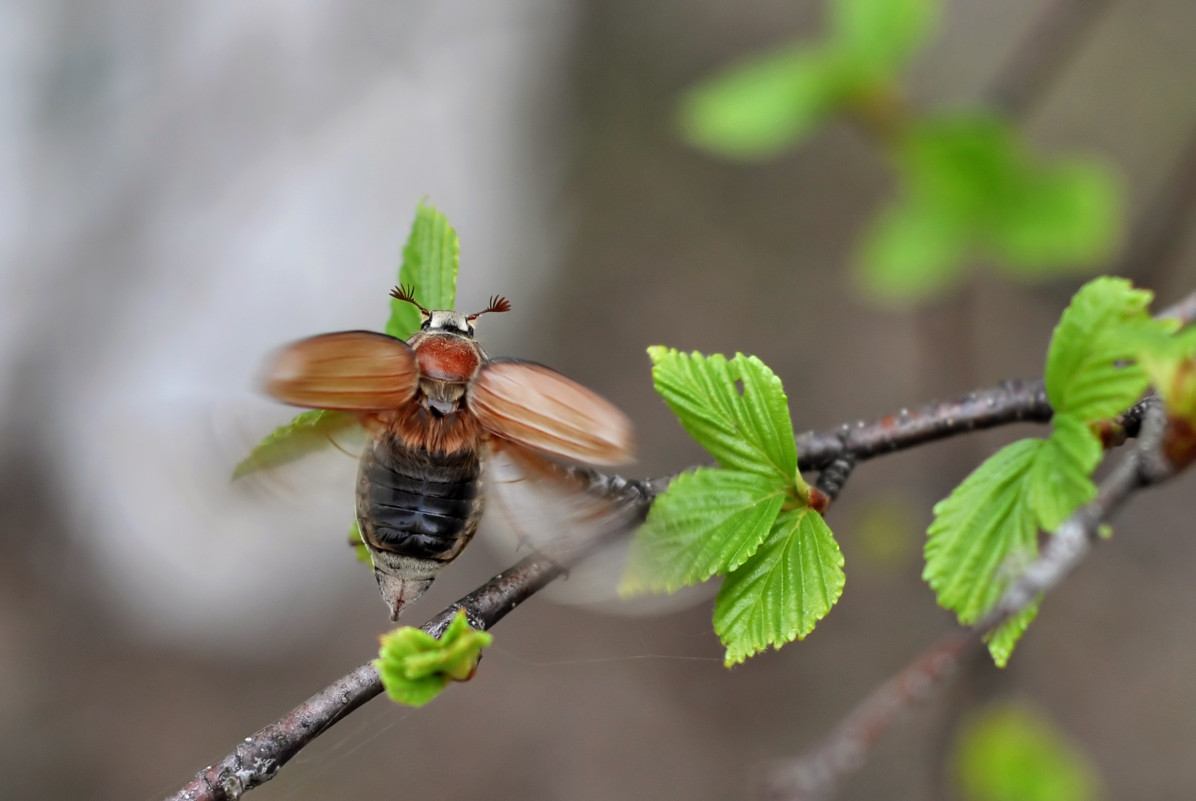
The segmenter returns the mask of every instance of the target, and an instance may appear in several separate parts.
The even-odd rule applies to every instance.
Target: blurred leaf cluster
[[[968,801],[1093,801],[1103,794],[1099,776],[1086,755],[1039,710],[1025,703],[1002,702],[987,706],[966,719],[959,733],[950,765],[952,777],[962,797]]]
[[[982,259],[1011,277],[1032,279],[1093,268],[1107,258],[1117,245],[1121,213],[1120,191],[1111,170],[1102,162],[1074,155],[1052,159],[1035,154],[1010,120],[992,111],[918,112],[903,100],[902,72],[934,32],[941,12],[938,0],[827,0],[828,26],[820,41],[787,44],[728,68],[687,92],[679,108],[682,134],[694,146],[726,158],[767,160],[798,144],[817,127],[841,116],[859,123],[888,158],[898,184],[896,198],[878,214],[861,236],[856,257],[857,275],[867,293],[886,303],[907,304],[931,298],[962,278],[966,267]]]

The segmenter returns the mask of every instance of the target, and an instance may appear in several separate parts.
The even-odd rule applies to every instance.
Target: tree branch
[[[309,743],[357,708],[382,692],[382,683],[371,661],[359,667],[309,699],[278,720],[246,738],[224,759],[200,771],[191,782],[170,797],[170,801],[236,801],[244,792],[271,780],[279,769]],[[522,602],[565,572],[565,567],[537,554],[526,558],[439,613],[421,628],[438,637],[460,609],[464,609],[474,628],[490,628]]]
[[[861,421],[818,432],[806,432],[797,436],[798,459],[803,470],[823,470],[835,460],[848,456],[860,461],[968,432],[990,428],[1014,422],[1049,422],[1053,412],[1047,400],[1043,380],[1010,380],[994,387],[973,392],[953,401],[936,401],[911,410],[905,409],[871,422]]]
[[[1163,436],[1166,429],[1165,412],[1157,401],[1148,402],[1140,437],[1133,451],[1120,461],[1112,473],[1100,484],[1097,497],[1063,522],[1045,544],[1041,553],[1006,591],[992,611],[973,628],[952,633],[934,645],[868,695],[835,728],[823,742],[796,759],[775,762],[763,769],[760,784],[760,795],[772,801],[809,801],[826,798],[845,775],[861,767],[876,740],[912,705],[926,699],[939,689],[983,642],[983,638],[1061,582],[1100,539],[1100,528],[1136,490],[1163,482],[1176,473],[1163,454]]]
[[[1018,380],[970,393],[953,402],[934,402],[869,422],[862,421],[819,432],[806,432],[795,438],[802,468],[822,472],[815,486],[832,501],[857,462],[968,432],[1020,421],[1047,422],[1052,415],[1042,380]],[[383,690],[372,663],[367,663],[333,683],[275,722],[248,737],[223,759],[199,772],[192,781],[171,797],[171,801],[235,801],[245,792],[271,779],[286,762],[327,729]],[[531,555],[437,614],[421,628],[438,637],[460,608],[465,610],[474,628],[488,629],[602,543],[598,540],[562,556]],[[872,740],[857,734],[863,726],[880,734],[891,720],[884,718],[883,709],[893,717],[919,694],[910,689],[935,684],[965,655],[967,643],[979,644],[979,635],[972,635],[962,644],[942,643],[864,702],[857,711],[862,722],[850,727],[850,745],[824,764],[843,765],[842,754]],[[666,487],[671,477],[637,481],[582,468],[569,468],[566,472],[589,492],[606,498],[628,510],[620,519],[632,526],[646,513],[654,497]],[[1187,323],[1196,318],[1195,293],[1160,314]],[[1118,418],[1132,436],[1141,412],[1137,406]],[[1112,501],[1102,495],[1093,504]]]

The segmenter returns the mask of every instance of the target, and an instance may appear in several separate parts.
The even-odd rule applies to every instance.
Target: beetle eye
[[[431,323],[431,319],[430,317],[423,320],[420,326],[420,329],[425,331],[429,329]]]

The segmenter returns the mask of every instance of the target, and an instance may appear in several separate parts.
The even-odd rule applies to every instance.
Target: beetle
[[[360,460],[356,488],[356,514],[362,539],[369,552],[379,589],[393,619],[427,590],[442,568],[460,554],[477,531],[484,505],[482,482],[485,461],[505,451],[526,468],[541,463],[549,473],[555,464],[612,467],[633,461],[634,439],[631,423],[619,409],[593,392],[542,364],[514,359],[489,359],[475,337],[475,323],[482,315],[510,311],[509,300],[494,295],[486,309],[469,315],[450,310],[428,310],[417,302],[410,287],[395,287],[390,295],[419,309],[422,325],[408,340],[362,330],[330,333],[295,341],[278,352],[266,370],[265,390],[277,400],[300,407],[354,412],[369,436]]]

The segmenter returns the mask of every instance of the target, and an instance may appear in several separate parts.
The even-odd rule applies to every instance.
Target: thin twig
[[[860,461],[968,432],[990,428],[1014,422],[1048,422],[1053,414],[1041,379],[1008,381],[994,387],[973,392],[953,401],[937,401],[912,409],[906,409],[871,422],[861,421],[818,432],[806,432],[797,436],[798,459],[802,469],[821,470],[836,459],[849,455]]]
[[[911,706],[926,699],[959,668],[964,661],[982,642],[979,634],[969,630],[960,630],[942,638],[908,665],[874,690],[850,712],[821,744],[796,759],[776,761],[762,768],[759,783],[759,795],[771,801],[809,801],[826,797],[842,777],[860,768],[866,759],[869,750],[885,731]]]
[[[1150,402],[1137,445],[1101,484],[1096,498],[1064,521],[1050,537],[1039,555],[1007,590],[991,612],[973,628],[955,632],[942,639],[871,693],[844,718],[823,742],[796,759],[777,761],[762,770],[761,795],[771,801],[811,801],[828,797],[842,778],[862,765],[871,747],[908,708],[932,696],[982,643],[984,634],[991,632],[1059,584],[1099,540],[1101,526],[1140,488],[1164,482],[1175,474],[1172,467],[1161,454],[1165,419],[1161,403]]]

